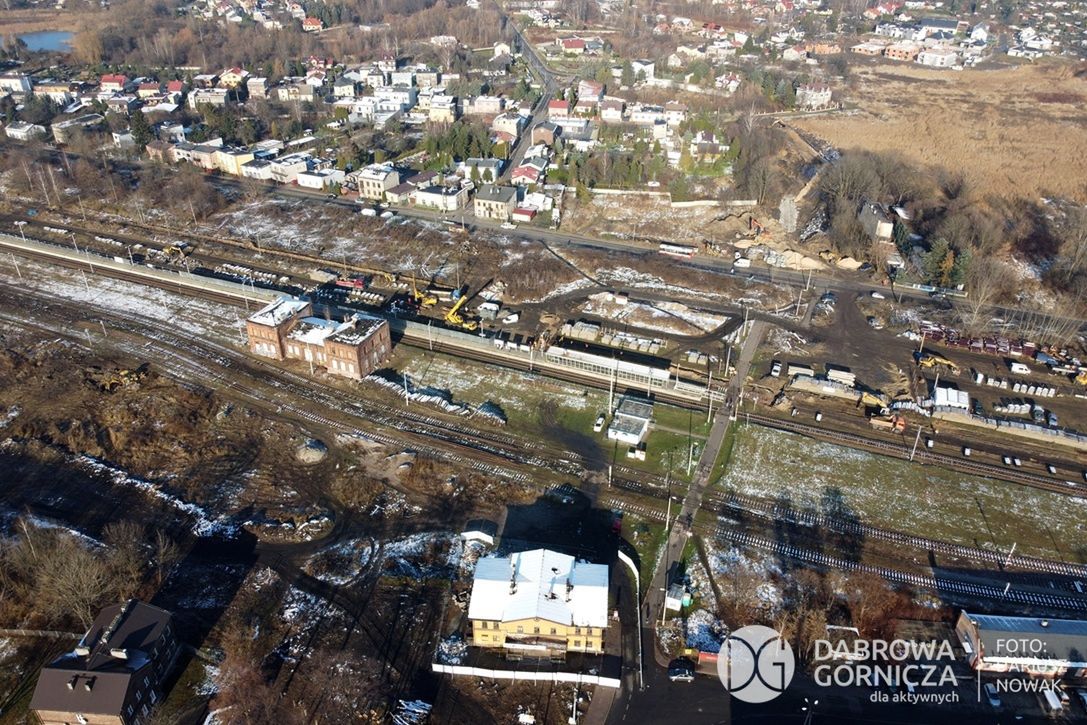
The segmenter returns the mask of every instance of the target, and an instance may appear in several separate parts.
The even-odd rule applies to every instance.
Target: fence
[[[497,680],[507,680],[525,682],[552,682],[575,683],[582,685],[593,685],[617,689],[621,687],[620,679],[581,673],[556,671],[548,672],[530,672],[515,670],[496,670],[465,666],[433,663],[432,668],[434,672],[456,676],[466,676]]]

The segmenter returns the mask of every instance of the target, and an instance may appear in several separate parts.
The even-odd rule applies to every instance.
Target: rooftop
[[[301,313],[309,307],[309,302],[285,297],[272,302],[249,318],[250,322],[271,327],[276,327],[296,315]]]
[[[607,627],[608,585],[608,566],[577,561],[571,556],[545,549],[512,553],[509,557],[483,558],[477,564],[468,614],[470,619],[508,622],[537,618],[566,625],[600,627]]]

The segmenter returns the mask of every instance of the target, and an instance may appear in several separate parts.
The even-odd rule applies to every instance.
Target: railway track
[[[714,540],[729,541],[740,546],[760,549],[799,562],[827,569],[874,574],[890,582],[934,591],[942,594],[1074,611],[1087,611],[1087,599],[1063,594],[995,586],[903,571],[889,567],[866,564],[832,555],[825,552],[781,542],[719,523],[715,525],[695,524],[690,529]],[[607,506],[663,522],[666,514],[658,509],[608,496],[605,500]]]
[[[1083,565],[1022,555],[1016,555],[928,538],[807,511],[793,509],[785,510],[775,502],[763,500],[737,493],[711,493],[704,498],[701,508],[718,516],[726,510],[745,513],[776,522],[783,522],[881,541],[896,545],[958,557],[982,563],[1013,567],[1031,572],[1083,578],[1087,579],[1087,565]],[[666,493],[659,488],[629,479],[615,478],[611,487],[659,500],[665,498]],[[638,507],[637,514],[646,515],[649,507],[639,504],[627,504]]]
[[[926,463],[948,469],[993,479],[1000,479],[1074,497],[1087,498],[1087,492],[1080,486],[1059,483],[1039,475],[925,450],[918,448],[913,457],[916,462]],[[831,430],[791,420],[755,414],[743,413],[744,419],[762,426],[799,434],[812,438],[843,444],[848,447],[864,449],[902,459],[909,460],[909,452],[903,445],[843,431]]]

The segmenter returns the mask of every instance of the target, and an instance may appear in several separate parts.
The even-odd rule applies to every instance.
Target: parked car
[[[604,426],[605,420],[605,414],[600,414],[596,419],[593,426],[593,431],[598,433],[602,431]]]
[[[1052,475],[1056,475],[1057,471],[1056,467],[1052,464],[1047,464],[1047,471]]]
[[[969,447],[963,447],[962,452],[963,456],[966,457],[970,457],[972,453],[972,449]]]
[[[770,375],[776,378],[780,376],[782,368],[782,364],[778,361],[774,361],[771,368]]]
[[[1003,464],[1006,466],[1010,466],[1012,462],[1010,456],[1006,455],[1002,457]]]
[[[984,690],[987,698],[991,706],[995,708],[1001,707],[1001,701],[997,694],[996,688],[993,683],[986,683],[984,686]]]
[[[694,680],[695,672],[694,664],[688,660],[684,659],[676,659],[669,664],[668,675],[670,681],[675,682],[691,682]]]
[[[885,299],[885,295],[877,291],[874,291],[870,293],[870,295],[873,299],[877,299],[881,300]]]

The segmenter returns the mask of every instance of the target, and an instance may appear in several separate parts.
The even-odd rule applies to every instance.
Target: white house
[[[320,171],[304,172],[297,174],[296,180],[299,187],[319,190],[323,190],[328,188],[335,184],[342,184],[345,177],[345,172],[337,169],[325,169]]]
[[[44,126],[20,121],[16,121],[9,124],[5,127],[6,136],[15,140],[26,141],[36,138],[41,138],[45,136],[47,131]]]

